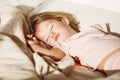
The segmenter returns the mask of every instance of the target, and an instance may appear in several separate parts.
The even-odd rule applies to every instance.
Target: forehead
[[[36,30],[35,28],[36,31],[41,30],[48,27],[54,20],[50,19],[51,20],[46,20],[39,23],[35,25],[35,26]]]
[[[43,39],[45,37],[47,32],[50,32],[48,31],[49,29],[50,24],[54,21],[52,20],[45,20],[47,21],[43,21],[35,25],[35,33],[36,37],[40,37],[38,38]]]

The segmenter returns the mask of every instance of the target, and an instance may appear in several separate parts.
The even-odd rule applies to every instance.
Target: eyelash
[[[52,24],[51,30],[52,32],[53,26]]]
[[[53,29],[54,25],[52,25],[52,27],[50,29],[50,34]],[[46,41],[47,42],[48,41],[50,36],[49,35]]]

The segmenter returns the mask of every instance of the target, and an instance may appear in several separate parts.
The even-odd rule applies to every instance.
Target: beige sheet
[[[36,53],[34,53],[33,57],[34,55],[34,57],[36,72],[37,72],[41,80],[62,80],[60,79],[67,80],[90,80],[99,78],[104,77],[105,77],[103,74],[97,71],[94,71],[94,72],[91,70],[85,67],[81,66],[75,66],[75,64],[73,60],[70,56],[65,56],[64,58],[57,62],[55,62],[51,59],[47,57],[41,57]]]

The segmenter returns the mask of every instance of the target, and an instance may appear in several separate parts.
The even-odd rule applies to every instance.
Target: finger
[[[27,38],[32,38],[33,36],[33,34],[29,34],[28,33]]]
[[[29,34],[28,37],[32,38],[34,36],[31,34]]]
[[[33,42],[34,41],[38,41],[36,37],[32,37]]]
[[[33,41],[28,40],[28,44],[30,45],[33,44]]]
[[[28,34],[27,33],[26,38],[30,38],[30,34]]]

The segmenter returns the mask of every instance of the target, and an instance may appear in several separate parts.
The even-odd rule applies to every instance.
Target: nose
[[[53,32],[50,34],[50,37],[54,39],[56,34],[57,33]]]

